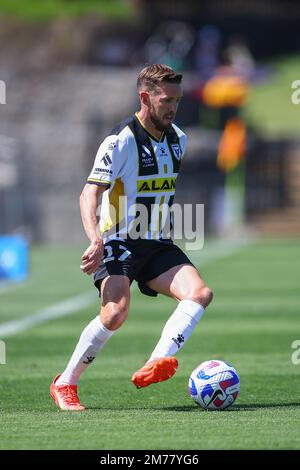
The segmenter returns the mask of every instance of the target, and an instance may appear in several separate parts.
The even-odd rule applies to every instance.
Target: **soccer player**
[[[188,339],[212,299],[212,293],[185,253],[173,243],[170,236],[165,233],[164,226],[173,203],[176,180],[186,146],[186,136],[173,122],[182,93],[182,76],[169,67],[161,64],[153,64],[144,68],[138,75],[137,86],[141,106],[139,111],[119,125],[101,144],[96,156],[94,166],[80,197],[80,206],[83,226],[91,244],[83,254],[81,268],[83,272],[94,277],[94,283],[102,300],[100,314],[89,323],[83,331],[71,358],[64,372],[54,378],[50,388],[51,395],[58,407],[64,410],[85,410],[77,394],[77,385],[80,377],[106,343],[127,318],[130,300],[130,286],[133,280],[137,280],[140,292],[149,296],[166,295],[179,301],[177,307],[165,324],[159,340],[145,365],[134,373],[131,379],[134,385],[139,388],[171,378],[176,371],[178,363],[174,356]],[[97,217],[98,198],[102,194],[100,230]]]

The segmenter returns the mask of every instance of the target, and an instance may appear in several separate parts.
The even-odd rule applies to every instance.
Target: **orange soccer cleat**
[[[167,380],[172,377],[175,373],[178,366],[178,362],[176,358],[172,357],[162,357],[164,358],[159,358],[147,363],[140,369],[133,374],[131,380],[136,387],[139,388],[146,387],[154,383],[161,382]]]
[[[62,410],[77,411],[82,411],[86,408],[80,404],[79,398],[77,394],[77,385],[64,385],[56,386],[55,383],[61,374],[58,374],[54,379],[50,387],[50,394],[58,408]]]

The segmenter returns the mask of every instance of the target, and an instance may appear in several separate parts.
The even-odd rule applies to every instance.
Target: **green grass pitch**
[[[88,409],[82,413],[58,412],[49,396],[49,385],[54,375],[64,368],[83,328],[97,314],[98,302],[96,291],[94,303],[73,315],[61,317],[6,338],[7,363],[0,366],[0,449],[7,449],[191,449],[300,449],[300,366],[291,362],[293,340],[300,339],[300,274],[299,270],[300,248],[299,240],[282,241],[257,241],[228,256],[206,262],[201,270],[201,252],[197,255],[200,271],[215,294],[215,299],[184,348],[178,353],[179,367],[177,374],[169,381],[138,390],[130,382],[131,374],[144,363],[159,338],[162,327],[175,306],[175,301],[160,296],[156,299],[143,296],[134,288],[129,317],[81,379],[78,395]],[[91,289],[91,279],[82,275],[79,269],[81,249],[34,248],[32,252],[31,276],[25,283],[0,294],[0,324],[31,314],[60,301]],[[217,358],[231,362],[240,374],[241,392],[235,404],[226,411],[209,412],[199,409],[188,396],[188,378],[190,373],[201,361]]]

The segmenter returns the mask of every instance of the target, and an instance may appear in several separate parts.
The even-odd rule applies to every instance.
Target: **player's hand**
[[[94,242],[92,241],[90,245],[87,249],[82,256],[82,263],[80,267],[83,273],[85,273],[89,275],[93,273],[97,268],[100,264],[103,257],[104,247],[103,242],[102,240],[98,240]]]

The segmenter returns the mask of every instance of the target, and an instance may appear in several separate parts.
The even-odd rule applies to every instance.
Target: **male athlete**
[[[153,64],[143,69],[138,76],[137,85],[141,106],[140,111],[119,125],[102,143],[96,156],[94,166],[80,197],[80,205],[82,220],[90,245],[83,255],[81,268],[84,273],[94,275],[94,282],[102,299],[100,314],[87,325],[64,372],[53,379],[50,389],[51,396],[61,410],[85,410],[77,394],[77,386],[79,378],[113,334],[124,322],[128,314],[130,299],[130,286],[133,280],[137,280],[140,291],[146,295],[155,296],[159,293],[176,299],[179,303],[164,327],[160,338],[146,364],[132,375],[132,383],[139,388],[171,378],[176,371],[178,363],[174,355],[188,339],[212,299],[212,293],[188,258],[163,231],[167,213],[162,207],[170,209],[174,200],[175,183],[186,146],[186,136],[173,122],[182,93],[181,75],[165,65]],[[103,193],[99,230],[97,215],[98,198]]]

